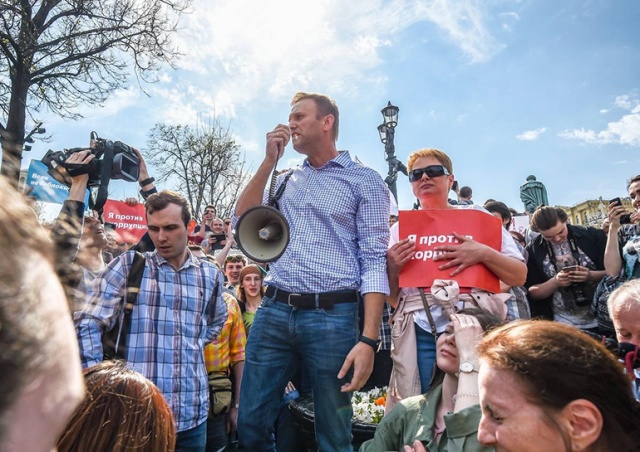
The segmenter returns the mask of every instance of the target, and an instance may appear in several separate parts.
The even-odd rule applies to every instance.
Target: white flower
[[[384,415],[385,405],[376,405],[375,401],[381,397],[386,398],[387,387],[379,388],[376,387],[366,392],[355,391],[352,397],[353,415],[354,420],[365,423],[379,423]]]

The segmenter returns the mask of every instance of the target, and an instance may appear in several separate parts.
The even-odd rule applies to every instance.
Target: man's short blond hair
[[[325,116],[330,115],[334,117],[333,127],[332,128],[334,141],[337,141],[339,133],[339,111],[336,102],[332,99],[325,95],[314,93],[298,92],[292,97],[291,106],[305,99],[311,99],[316,103],[318,115],[316,117],[318,120]]]
[[[453,174],[453,168],[451,160],[446,153],[437,149],[433,148],[429,148],[425,149],[422,149],[415,151],[409,156],[407,166],[408,172],[414,169],[415,162],[420,158],[427,157],[432,157],[439,161],[449,172],[451,174]]]

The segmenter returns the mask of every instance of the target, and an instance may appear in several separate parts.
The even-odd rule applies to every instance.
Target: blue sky
[[[74,122],[36,113],[54,139],[49,144],[36,141],[33,151],[24,155],[23,166],[32,158],[41,158],[47,150],[86,145],[91,130],[106,138],[118,139],[145,150],[147,133],[156,123],[195,124],[198,114],[217,114],[230,128],[255,169],[264,153],[265,134],[278,123],[287,121],[290,99],[296,91],[322,92],[336,99],[341,112],[340,149],[346,149],[385,178],[388,167],[376,127],[383,121],[380,110],[389,100],[400,108],[395,144],[397,157],[404,162],[413,150],[433,146],[450,154],[459,184],[472,186],[477,204],[493,197],[522,212],[519,187],[531,173],[547,186],[550,204],[573,205],[590,198],[625,196],[625,181],[640,171],[640,31],[640,2],[633,0],[489,0],[483,1],[449,0],[414,1],[348,0],[301,2],[297,0],[250,1],[246,0],[194,0],[191,14],[183,17],[175,42],[184,55],[177,70],[163,69],[156,84],[143,86],[150,96],[146,96],[132,79],[130,86],[115,93],[104,106],[84,108],[85,119]],[[406,176],[398,177],[399,208],[410,209],[414,200]],[[118,199],[137,193],[137,184],[112,183],[111,197]],[[281,164],[282,169],[302,161],[290,145]]]

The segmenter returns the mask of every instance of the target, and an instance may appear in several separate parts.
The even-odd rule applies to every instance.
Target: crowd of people
[[[241,194],[231,217],[218,218],[216,206],[207,205],[195,230],[187,200],[178,192],[157,189],[140,152],[140,182],[148,230],[138,243],[128,244],[96,214],[84,214],[88,175],[75,171],[68,197],[48,236],[23,198],[0,179],[0,411],[0,450],[125,451],[352,451],[352,392],[381,383],[387,386],[385,414],[371,439],[358,446],[363,451],[640,451],[638,346],[640,342],[640,213],[629,213],[620,203],[610,203],[607,230],[570,224],[564,210],[540,204],[530,216],[530,232],[523,235],[508,230],[514,211],[498,200],[475,205],[470,187],[457,188],[452,160],[439,149],[419,149],[407,158],[408,177],[422,218],[437,219],[442,213],[488,215],[493,245],[451,229],[448,241],[436,243],[432,255],[441,277],[424,276],[425,284],[400,284],[424,243],[406,233],[403,216],[391,211],[390,193],[379,175],[336,148],[340,113],[334,100],[320,94],[296,93],[288,120],[267,133],[265,158]],[[276,179],[277,207],[288,224],[290,241],[280,257],[272,262],[252,262],[232,231],[247,210],[273,201],[267,184],[289,142],[305,159],[301,166],[281,173]],[[289,407],[299,397],[313,398],[314,439],[303,438]],[[495,290],[461,277],[480,266],[496,281]],[[626,185],[635,210],[640,212],[640,175]],[[96,157],[88,150],[70,155],[67,162],[81,168]]]

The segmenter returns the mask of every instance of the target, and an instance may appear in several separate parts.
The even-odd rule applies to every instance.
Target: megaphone
[[[288,245],[290,238],[290,229],[287,221],[280,211],[275,208],[270,206],[260,205],[249,209],[241,216],[236,225],[236,232],[235,237],[239,248],[243,251],[246,256],[255,261],[261,263],[272,262],[280,258]]]

